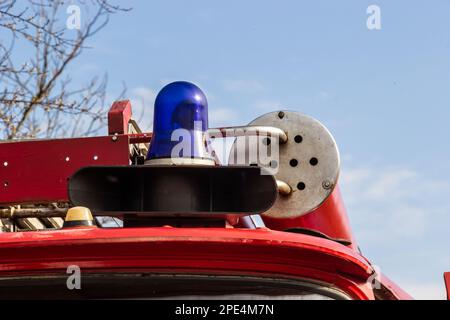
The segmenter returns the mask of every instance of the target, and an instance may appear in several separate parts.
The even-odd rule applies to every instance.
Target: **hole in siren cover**
[[[298,165],[298,161],[295,159],[291,159],[289,163],[291,167],[296,167]]]
[[[297,135],[294,137],[294,141],[297,143],[301,143],[303,139],[301,135]]]
[[[297,188],[300,190],[304,190],[306,187],[305,183],[301,182],[300,181],[297,185]]]
[[[312,157],[310,160],[310,164],[313,166],[316,166],[318,163],[318,159],[316,157]]]

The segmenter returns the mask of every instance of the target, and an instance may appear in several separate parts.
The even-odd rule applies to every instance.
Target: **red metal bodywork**
[[[171,271],[185,273],[259,275],[315,280],[325,282],[338,288],[355,299],[375,299],[374,292],[367,282],[375,273],[370,264],[359,252],[351,230],[340,192],[337,187],[330,197],[317,209],[299,218],[278,220],[263,218],[268,228],[251,229],[225,228],[118,228],[112,229],[80,228],[45,231],[6,233],[0,233],[0,276],[36,274],[50,272],[65,272],[68,265],[76,264],[85,272],[107,272],[136,269],[157,272]],[[152,133],[128,134],[128,122],[131,116],[131,105],[127,100],[114,103],[108,116],[110,136],[86,138],[9,142],[0,144],[0,178],[2,183],[0,195],[0,205],[60,201],[67,201],[67,178],[81,167],[92,165],[129,165],[129,145],[135,143],[149,143]],[[407,299],[411,297],[382,275],[381,283],[392,299]],[[290,228],[302,228],[314,230],[334,239],[342,239],[351,243],[347,246],[331,240],[304,234],[291,233],[281,231]]]
[[[123,100],[114,102],[109,111],[108,116],[108,135],[120,134],[124,134],[128,133],[128,127],[132,114],[131,104],[129,100]]]
[[[129,165],[129,140],[127,135],[115,136],[113,141],[112,136],[66,139],[36,140],[0,143],[0,177],[1,181],[0,204],[41,203],[56,201],[67,201],[67,179],[81,167],[92,165]]]
[[[446,288],[447,296],[447,300],[450,300],[450,272],[446,272],[444,273],[444,277]]]
[[[0,238],[0,272],[2,276],[33,274],[40,272],[64,273],[69,265],[78,265],[84,272],[128,270],[144,270],[154,272],[175,272],[193,274],[223,274],[258,275],[282,278],[309,279],[328,283],[345,292],[354,299],[374,299],[373,291],[366,282],[373,270],[369,262],[355,251],[332,241],[311,236],[275,231],[263,228],[250,230],[236,229],[198,228],[182,228],[163,227],[159,228],[102,229],[82,228],[53,231],[2,234]],[[407,294],[391,286],[392,294],[399,299],[409,298]]]
[[[313,211],[297,218],[285,219],[264,218],[265,223],[269,228],[277,230],[284,230],[292,228],[304,228],[318,231],[326,235],[331,238],[345,240],[351,243],[350,246],[356,250],[357,250],[357,244],[351,230],[349,220],[346,211],[339,188],[337,186],[330,196],[326,199],[322,205]]]

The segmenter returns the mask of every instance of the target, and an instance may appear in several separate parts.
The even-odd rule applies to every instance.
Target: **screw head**
[[[324,180],[326,181],[323,181],[322,185],[324,189],[331,189],[332,185],[332,183],[328,180]]]
[[[112,135],[112,141],[114,141],[114,142],[118,140],[118,138],[115,134],[113,137]]]

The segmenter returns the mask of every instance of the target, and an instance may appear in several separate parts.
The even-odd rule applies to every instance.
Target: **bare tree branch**
[[[60,21],[60,17],[67,17],[66,11],[68,4],[60,0],[48,0],[20,2],[13,0],[0,0],[0,30],[9,33],[9,37],[0,37],[0,130],[0,139],[18,139],[34,137],[51,137],[73,135],[92,135],[105,126],[106,94],[107,76],[93,78],[82,87],[75,87],[67,73],[68,69],[86,48],[88,40],[107,25],[112,14],[129,10],[111,4],[106,0],[86,0],[79,3],[87,13],[83,15],[82,25],[79,30],[69,30],[66,25],[66,21]],[[14,54],[25,47],[30,54],[23,62],[23,56]],[[93,10],[93,15],[89,18],[87,12]]]

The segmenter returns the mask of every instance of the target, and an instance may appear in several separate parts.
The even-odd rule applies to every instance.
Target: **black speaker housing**
[[[92,166],[82,168],[70,177],[68,184],[68,196],[72,205],[88,207],[94,214],[99,215],[103,214],[112,216],[128,214],[187,216],[235,214],[240,215],[259,214],[269,209],[275,201],[277,196],[276,181],[272,175],[265,174],[260,167],[238,166],[151,166],[142,165],[138,166]]]

